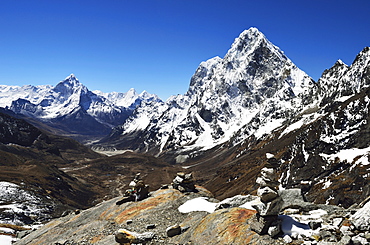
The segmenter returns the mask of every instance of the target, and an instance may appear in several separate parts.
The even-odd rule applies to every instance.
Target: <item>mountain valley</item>
[[[131,218],[135,220],[145,219],[155,223],[154,215],[168,211],[180,215],[174,209],[192,198],[200,197],[195,193],[184,194],[163,186],[172,184],[177,172],[192,173],[200,193],[210,201],[216,202],[239,195],[258,195],[259,185],[255,182],[262,170],[272,165],[276,173],[279,191],[300,190],[303,200],[326,210],[331,218],[343,215],[346,220],[368,203],[370,194],[370,126],[369,122],[370,88],[370,48],[366,47],[357,55],[350,66],[339,60],[330,68],[324,71],[320,79],[316,82],[296,66],[279,48],[274,45],[256,28],[250,28],[239,35],[223,58],[217,57],[202,62],[190,80],[189,90],[183,95],[172,96],[164,102],[158,96],[145,92],[138,94],[132,89],[126,93],[91,91],[72,74],[55,86],[14,86],[0,85],[0,150],[0,189],[4,192],[0,206],[0,222],[22,226],[42,223],[56,217],[65,216],[49,224],[56,229],[65,221],[75,225],[73,210],[87,209],[85,214],[75,213],[78,220],[89,212],[102,223],[90,228],[95,229],[88,243],[81,232],[76,235],[76,242],[72,243],[62,235],[57,243],[59,232],[49,233],[56,244],[96,244],[110,244],[116,229],[130,226],[124,223]],[[196,236],[203,224],[213,236],[223,236],[210,227],[211,216],[194,213],[177,222],[190,223],[192,234],[184,233],[176,238],[164,238],[148,244],[176,244],[176,239],[184,243],[201,244]],[[137,173],[141,173],[145,183],[149,184],[151,193],[149,201],[133,202],[116,207],[114,203],[122,196]],[[210,214],[226,220],[235,214],[249,221],[256,211],[228,210]],[[354,244],[354,236],[360,235],[370,242],[369,234],[361,230],[351,235],[349,244]],[[248,228],[248,234],[245,238],[257,243],[259,237]],[[135,212],[118,220],[111,215],[123,215],[126,209]],[[159,210],[142,213],[139,209],[145,209],[157,205]],[[260,244],[271,244],[271,237],[263,237]],[[172,223],[163,221],[161,233]],[[41,233],[34,233],[34,239],[45,239]],[[26,237],[15,244],[30,244]],[[319,241],[328,242],[321,233]],[[288,243],[279,238],[275,244]],[[110,222],[111,229],[101,228]],[[333,244],[343,238],[344,232]],[[338,233],[342,223],[335,228]],[[136,232],[145,232],[142,227]],[[236,231],[244,225],[238,224]]]

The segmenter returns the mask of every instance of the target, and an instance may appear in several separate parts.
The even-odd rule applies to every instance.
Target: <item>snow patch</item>
[[[196,198],[189,200],[182,205],[178,208],[179,212],[184,213],[188,213],[196,211],[205,211],[211,213],[215,211],[215,206],[216,208],[217,203],[209,202],[206,197],[199,197],[197,198]]]
[[[5,235],[0,235],[0,244],[3,245],[12,245],[14,240],[15,242],[16,240],[17,239],[11,236]]]
[[[266,153],[266,158],[269,159],[274,157],[274,155],[270,153]]]
[[[356,157],[362,156],[350,167],[352,168],[359,164],[365,165],[369,165],[369,163],[368,156],[370,151],[370,147],[369,147],[361,149],[357,148],[346,149],[342,150],[334,154],[323,154],[325,153],[318,154],[322,157],[327,161],[331,161],[331,162],[335,161],[336,158],[339,158],[341,162],[342,161],[347,161],[348,163],[352,163]]]

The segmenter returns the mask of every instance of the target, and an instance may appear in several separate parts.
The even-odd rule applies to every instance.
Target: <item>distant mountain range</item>
[[[64,80],[60,82],[55,86],[48,85],[44,86],[14,86],[0,85],[0,107],[4,107],[9,109],[16,113],[24,115],[38,120],[56,130],[61,134],[70,136],[81,140],[97,138],[107,135],[113,127],[122,124],[126,119],[142,101],[161,101],[158,96],[143,92],[138,95],[133,88],[126,93],[104,93],[100,91],[91,91],[85,86],[72,74]]]

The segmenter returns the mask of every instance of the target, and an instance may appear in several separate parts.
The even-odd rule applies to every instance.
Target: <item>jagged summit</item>
[[[204,151],[232,139],[232,145],[249,138],[261,139],[298,116],[309,111],[314,111],[333,100],[343,100],[364,86],[370,85],[369,77],[363,69],[368,66],[370,54],[369,49],[365,48],[357,57],[352,65],[348,66],[339,60],[333,67],[325,71],[317,83],[308,75],[297,67],[278,47],[274,45],[257,29],[253,27],[242,32],[234,41],[224,57],[217,57],[201,62],[191,79],[189,88],[186,94],[171,97],[164,103],[152,103],[144,105],[136,110],[131,117],[115,129],[111,139],[106,138],[103,144],[112,144],[117,147],[150,152],[154,154],[187,154],[196,150]]]
[[[58,93],[61,93],[63,97],[71,96],[73,94],[77,92],[82,93],[80,92],[85,92],[85,94],[88,90],[77,78],[74,74],[71,74],[71,75],[65,78],[66,79],[60,82],[55,86],[54,91]]]
[[[78,81],[77,77],[72,73],[63,80],[77,80]]]
[[[81,85],[81,84],[77,77],[76,77],[73,73],[68,76],[62,81],[59,83],[68,84],[75,86]]]
[[[284,121],[279,114],[290,114],[297,110],[296,105],[303,106],[311,101],[309,92],[315,85],[314,81],[290,61],[279,48],[271,44],[257,28],[251,28],[241,33],[235,40],[224,58],[216,57],[201,63],[191,79],[189,89],[186,94],[172,97],[165,103],[152,104],[146,108],[141,108],[121,126],[115,130],[115,138],[121,132],[124,145],[141,150],[153,150],[157,152],[184,148],[189,149],[199,148],[208,149],[215,145],[226,141],[245,125],[250,124],[246,135],[255,133],[258,128],[254,120],[261,122],[259,126],[274,121],[277,127]],[[125,136],[139,133],[140,137],[133,137],[136,143],[128,142],[131,138]],[[262,126],[260,132],[256,135],[262,135],[264,130]],[[274,118],[281,118],[277,122]]]

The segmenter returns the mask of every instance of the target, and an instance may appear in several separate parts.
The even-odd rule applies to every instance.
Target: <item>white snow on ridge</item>
[[[339,152],[330,155],[322,153],[319,155],[329,161],[333,161],[337,158],[338,158],[342,161],[347,161],[348,163],[352,163],[355,158],[359,156],[368,156],[370,151],[370,145],[369,147],[361,149],[357,148],[355,148],[340,150]],[[369,161],[365,159],[359,158],[363,160],[364,160],[362,164],[364,165],[368,165],[369,163]],[[358,162],[359,160],[355,161]]]
[[[109,115],[113,116],[121,113],[123,108],[135,109],[142,100],[155,100],[160,101],[158,96],[150,94],[144,91],[138,95],[134,89],[130,89],[127,93],[119,93],[115,92],[109,93],[104,93],[100,91],[89,91],[87,87],[80,83],[75,76],[72,74],[64,80],[60,82],[55,86],[49,85],[31,86],[33,85],[15,86],[0,85],[0,107],[11,107],[13,102],[22,99],[30,101],[24,104],[20,103],[15,106],[17,111],[28,116],[44,119],[51,119],[70,114],[82,108],[90,115],[100,121],[105,115]]]

